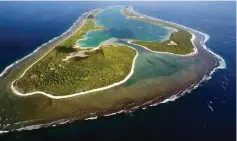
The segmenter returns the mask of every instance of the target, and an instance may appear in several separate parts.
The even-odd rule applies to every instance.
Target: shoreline
[[[54,95],[39,91],[32,92],[23,94],[17,91],[13,85],[13,83],[17,80],[14,80],[11,84],[11,89],[15,95],[16,94],[18,96],[25,97],[37,94],[40,94],[48,97],[54,99],[61,99],[68,98],[72,97],[86,94],[94,92],[96,92],[108,89],[119,85],[125,82],[133,75],[135,66],[136,59],[138,56],[138,51],[135,49],[131,47],[128,47],[135,50],[136,52],[136,54],[134,58],[133,59],[133,60],[130,72],[129,73],[124,79],[118,82],[116,82],[110,85],[103,87],[90,90],[82,92],[76,93],[71,94],[62,96],[54,96]],[[98,46],[97,50],[99,48]],[[22,77],[24,75],[23,73]]]
[[[150,49],[144,46],[138,44],[132,43],[131,42],[136,40],[133,40],[129,41],[129,43],[135,45],[140,46],[152,52],[157,53],[161,53],[173,55],[178,56],[185,56],[183,57],[188,56],[186,57],[197,55],[199,53],[197,48],[194,44],[194,40],[196,37],[194,34],[185,28],[183,29],[186,29],[192,36],[191,40],[193,47],[193,51],[191,53],[185,54],[177,54],[168,52],[156,51]],[[155,18],[142,14],[138,13],[139,12],[134,11],[132,6],[129,6],[129,10],[135,14],[139,15],[141,17],[150,19],[155,20],[159,20],[164,22],[164,20],[159,19]],[[171,34],[178,31],[178,29],[177,28],[169,27],[162,25],[159,26],[161,26],[168,29],[169,30],[171,30],[172,28],[173,32]],[[131,17],[126,15],[122,12],[124,16],[126,16],[127,18],[134,19],[132,18]],[[170,22],[166,21],[165,22],[169,23]],[[137,20],[139,19],[135,19],[133,20]],[[155,24],[157,23],[153,23],[151,24]],[[173,25],[175,24],[170,24]],[[150,21],[149,23],[151,23]],[[156,24],[158,25],[160,24]]]
[[[62,37],[66,34],[70,32],[75,27],[78,22],[81,22],[79,21],[84,19],[80,19],[87,14],[88,14],[93,11],[97,9],[95,9],[90,11],[84,13],[80,16],[79,17],[72,25],[72,26],[60,35],[51,39],[47,42],[39,46],[31,53],[27,55],[22,58],[17,60],[13,63],[7,66],[0,74],[0,78],[4,76],[12,67],[20,63],[26,59],[32,56],[40,50],[42,49],[42,47],[46,46],[51,43],[58,39],[58,38]],[[63,40],[63,41],[67,39],[66,38],[64,39]],[[49,52],[48,50],[46,53]],[[62,42],[58,43],[59,44]],[[51,48],[50,50],[52,50]]]
[[[132,43],[131,42],[135,40],[128,41],[129,44],[136,45],[142,47],[151,52],[165,54],[174,55],[175,56],[188,57],[197,55],[199,53],[197,48],[194,44],[194,39],[197,37],[192,33],[190,32],[192,35],[191,41],[193,45],[194,49],[193,47],[193,52],[192,52],[188,54],[176,54],[168,52],[156,51],[150,49],[144,46],[138,44]]]
[[[205,44],[208,39],[209,39],[209,35],[206,34],[196,30],[189,28],[189,29],[194,31],[204,36],[205,38],[202,44],[201,40],[200,42],[201,46],[206,50],[213,54],[215,57],[218,56],[220,57],[216,59],[219,59],[224,62],[220,63],[222,62],[219,62],[219,65],[212,70],[209,74],[203,76],[203,79],[202,79],[197,83],[192,84],[191,87],[188,88],[182,91],[180,91],[180,93],[175,94],[171,94],[173,95],[169,97],[159,101],[155,103],[152,102],[156,100],[149,101],[143,104],[145,104],[150,105],[142,108],[143,106],[144,105],[136,106],[135,106],[134,110],[141,109],[145,110],[148,106],[149,107],[156,106],[160,104],[172,101],[174,101],[180,97],[187,93],[189,93],[193,90],[199,87],[200,84],[205,81],[211,79],[212,74],[218,69],[222,69],[226,68],[226,65],[224,59],[207,48]],[[38,124],[36,125],[29,125],[32,127],[37,127],[38,125],[38,128],[26,128],[30,126],[27,126],[20,129],[22,130],[26,130],[31,129],[29,130],[41,128],[41,126],[44,127],[46,127],[42,125],[46,125],[48,124]],[[110,116],[125,112],[128,112],[124,110],[120,110],[120,111],[107,114],[103,115],[106,116]],[[84,120],[89,120],[98,119],[96,118],[101,116],[91,116],[93,117],[89,117],[86,119]],[[2,132],[9,132],[7,131],[0,131],[0,135],[1,133]],[[51,126],[50,122],[48,125],[50,126]],[[162,52],[157,52],[160,53],[164,53]]]
[[[52,94],[46,93],[42,91],[37,91],[26,93],[22,93],[17,90],[14,86],[13,84],[18,80],[23,77],[26,72],[35,64],[48,54],[49,52],[53,50],[56,46],[55,46],[47,52],[41,57],[27,68],[22,74],[22,75],[11,83],[11,87],[10,87],[13,93],[19,96],[23,97],[30,96],[36,94],[41,94],[50,98],[55,99],[59,99],[68,98],[72,97],[86,94],[100,91],[108,89],[119,85],[125,82],[133,75],[134,71],[136,58],[138,57],[138,52],[137,50],[133,48],[128,46],[130,48],[134,49],[136,52],[136,54],[133,60],[131,70],[129,74],[122,80],[118,82],[116,82],[112,84],[107,86],[94,89],[77,93],[75,93],[67,95],[59,96],[55,96]],[[178,55],[179,56],[192,56],[197,54],[198,52],[197,48],[195,47],[193,42],[195,38],[195,35],[190,32],[192,35],[191,41],[194,47],[194,52],[191,53],[186,55]],[[161,52],[155,51],[153,51],[143,46],[141,46],[152,52],[161,53]],[[165,52],[162,52],[162,53],[172,54],[173,55],[177,55],[177,54]],[[80,24],[80,27],[76,32],[83,26],[86,20],[85,20],[81,26]],[[99,46],[94,49],[97,49],[101,47],[101,45],[100,44]],[[96,9],[89,12],[87,13],[90,13],[96,10]],[[60,42],[60,43],[69,38],[70,36],[69,37]],[[89,14],[88,14],[86,18],[87,19]],[[79,40],[83,40],[84,38],[83,39],[79,39]],[[174,27],[174,31],[176,31],[175,29]],[[77,39],[76,43],[78,41]],[[132,8],[131,10],[133,11]]]
[[[25,97],[30,96],[36,94],[40,94],[48,97],[54,99],[59,99],[68,98],[72,97],[86,94],[100,91],[108,89],[119,85],[125,82],[133,75],[134,71],[136,58],[138,57],[138,51],[135,49],[129,46],[126,47],[128,47],[135,50],[136,52],[136,54],[134,58],[133,59],[131,69],[128,75],[122,80],[114,83],[110,85],[94,89],[77,93],[69,94],[70,95],[59,96],[55,96],[52,94],[46,93],[41,91],[37,91],[26,93],[22,93],[17,90],[17,88],[15,88],[13,84],[18,80],[23,77],[26,72],[35,64],[48,54],[49,52],[53,50],[56,46],[55,46],[48,51],[41,57],[36,61],[33,63],[28,67],[26,69],[19,77],[12,82],[10,88],[14,94],[16,94],[18,96]],[[88,17],[89,14],[98,9],[95,9],[88,12],[85,12],[88,14],[83,23],[76,31],[77,32],[83,26],[85,22]],[[98,49],[102,46],[100,45],[97,47],[92,49],[94,50]],[[72,35],[66,38],[62,41],[59,44],[72,36]],[[103,8],[102,10],[104,10]]]
[[[211,49],[207,48],[208,47],[204,44],[210,39],[210,36],[207,34],[202,32],[188,27],[172,22],[164,20],[157,18],[156,18],[142,14],[138,13],[137,12],[133,10],[133,6],[129,6],[130,10],[139,15],[144,16],[148,18],[150,18],[154,20],[159,20],[163,22],[168,23],[172,25],[180,27],[186,29],[192,34],[194,34],[189,31],[193,31],[198,33],[204,36],[205,37],[203,43],[201,44],[203,48],[209,52],[218,59],[220,64],[217,68],[220,69],[225,69],[226,67],[226,63],[224,59],[219,55],[213,52]],[[216,68],[212,69],[215,70],[215,69]]]

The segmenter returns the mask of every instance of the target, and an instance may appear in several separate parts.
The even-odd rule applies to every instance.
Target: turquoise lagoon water
[[[99,46],[100,43],[107,40],[111,38],[128,39],[138,40],[155,41],[162,41],[167,39],[173,31],[172,29],[168,29],[161,26],[140,21],[126,18],[121,12],[122,8],[123,7],[114,7],[112,8],[106,9],[104,10],[96,16],[96,20],[97,24],[103,26],[107,28],[107,30],[99,31],[88,32],[86,35],[86,38],[82,39],[83,40],[78,40],[78,44],[83,47],[95,47]]]
[[[135,69],[133,75],[124,83],[116,87],[102,91],[97,92],[98,96],[93,94],[58,100],[53,101],[56,102],[48,108],[48,104],[42,106],[41,100],[46,100],[46,96],[41,96],[22,98],[17,96],[12,98],[13,94],[6,91],[5,87],[7,87],[5,81],[0,81],[0,90],[4,92],[5,99],[1,98],[4,103],[0,103],[0,107],[4,110],[1,114],[1,125],[0,130],[2,129],[7,130],[13,128],[17,128],[15,124],[11,124],[31,119],[32,107],[35,107],[33,109],[34,113],[38,114],[38,110],[44,112],[39,115],[36,115],[37,118],[42,115],[49,115],[49,117],[43,117],[47,120],[52,118],[49,113],[57,111],[59,112],[56,114],[64,115],[68,114],[72,115],[79,112],[77,108],[71,110],[59,108],[62,107],[81,107],[82,103],[84,108],[92,109],[94,110],[89,112],[97,112],[97,103],[92,101],[96,98],[93,96],[105,97],[101,99],[97,98],[99,103],[108,103],[112,105],[118,105],[118,101],[121,99],[141,100],[144,98],[149,101],[161,96],[167,96],[174,92],[179,91],[184,88],[187,88],[198,79],[194,77],[201,71],[206,71],[205,67],[208,65],[207,60],[208,57],[200,56],[201,53],[192,57],[185,57],[161,53],[156,53],[146,50],[145,48],[127,43],[125,39],[147,40],[152,41],[161,41],[166,39],[170,36],[171,31],[161,26],[135,20],[127,19],[121,14],[122,7],[115,7],[102,12],[96,17],[98,24],[109,28],[104,31],[89,32],[86,39],[79,41],[79,43],[83,42],[85,46],[92,47],[97,47],[100,43],[112,38],[117,40],[112,40],[114,43],[125,44],[137,50],[138,54],[135,64]],[[42,122],[33,119],[32,122],[24,122],[18,126],[24,126]],[[114,97],[118,97],[119,100],[111,101]],[[37,103],[31,103],[33,98]],[[11,104],[14,100],[14,110]],[[11,125],[6,128],[4,127],[10,123]],[[11,117],[11,121],[7,119]],[[14,111],[21,111],[17,113]]]
[[[235,2],[193,2],[191,3],[183,2],[118,2],[116,4],[122,4],[133,5],[135,10],[140,13],[159,18],[175,22],[209,34],[211,38],[207,41],[207,46],[220,55],[226,60],[228,69],[223,70],[219,70],[214,74],[212,79],[202,84],[202,86],[174,102],[164,104],[144,110],[140,109],[130,114],[120,114],[108,117],[100,117],[96,120],[75,122],[50,128],[46,128],[30,131],[11,132],[7,134],[0,134],[0,140],[15,140],[20,141],[45,140],[50,139],[51,141],[66,140],[99,140],[127,140],[131,138],[134,140],[152,140],[157,139],[166,141],[181,140],[210,140],[221,141],[226,140],[230,141],[235,140],[236,130],[236,55],[236,15],[235,13],[236,9]],[[177,82],[169,88],[183,83],[187,77],[182,78],[180,75],[172,76],[168,73],[183,70],[189,66],[194,66],[199,65],[202,70],[206,70],[205,63],[208,60],[203,56],[187,57],[180,57],[164,54],[155,54],[134,46],[139,51],[134,74],[126,84],[133,86],[111,88],[110,90],[91,95],[74,97],[69,99],[41,102],[47,99],[42,96],[20,98],[14,95],[5,89],[5,83],[9,77],[0,78],[0,130],[4,130],[15,129],[13,122],[19,123],[34,114],[39,113],[39,117],[62,111],[60,115],[65,115],[72,112],[73,108],[79,108],[74,113],[80,112],[80,107],[90,99],[88,110],[94,109],[97,113],[96,102],[101,103],[107,102],[109,98],[114,99],[114,96],[126,94],[127,97],[131,95],[138,95],[140,100],[144,96],[149,96],[153,91],[150,90],[152,83],[158,90],[164,86],[156,82],[163,76]],[[21,58],[30,53],[38,46],[55,37],[60,35],[70,27],[80,15],[89,10],[115,4],[112,2],[33,2],[25,2],[21,3],[15,2],[2,2],[0,5],[1,9],[0,16],[3,22],[0,25],[2,41],[0,40],[2,49],[0,67],[1,71],[16,60]],[[34,122],[27,124],[17,124],[22,127],[39,123],[40,122]],[[148,84],[146,80],[147,77],[154,80]],[[56,118],[49,117],[45,117],[46,120],[51,120]],[[159,91],[154,91],[154,95],[159,96]],[[70,107],[64,112],[61,107]],[[81,100],[83,104],[73,102]],[[72,118],[76,117],[73,113]],[[118,102],[113,105],[119,105]],[[195,133],[199,133],[198,137]]]
[[[133,84],[142,79],[157,78],[160,76],[164,77],[165,76],[170,76],[175,73],[188,68],[192,64],[199,62],[199,59],[187,59],[184,57],[177,56],[161,53],[154,53],[147,50],[141,47],[133,45],[121,40],[126,39],[139,40],[152,41],[156,41],[160,42],[168,39],[174,30],[167,28],[163,26],[153,24],[137,20],[131,19],[126,18],[122,13],[122,6],[118,7],[109,8],[104,10],[96,16],[96,20],[97,24],[108,28],[107,30],[99,31],[88,32],[85,38],[77,42],[80,46],[85,47],[89,47],[91,48],[99,46],[102,42],[106,41],[115,43],[124,44],[134,48],[138,51],[139,55],[136,61],[135,66],[135,71],[133,75],[127,82],[123,84],[125,86]],[[108,40],[112,38],[116,40]]]

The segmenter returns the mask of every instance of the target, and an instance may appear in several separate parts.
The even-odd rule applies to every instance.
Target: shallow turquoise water
[[[133,45],[121,40],[124,39],[141,40],[152,41],[156,41],[160,42],[168,39],[173,31],[172,29],[168,29],[162,26],[149,23],[137,20],[131,19],[126,18],[121,12],[123,7],[115,7],[106,9],[99,13],[96,17],[96,22],[100,25],[108,28],[107,30],[99,31],[88,32],[85,38],[77,42],[80,46],[85,47],[97,47],[101,43],[112,38],[116,39],[111,42],[127,45],[134,48],[138,51],[139,55],[136,60],[134,73],[128,81],[122,85],[125,86],[135,85],[138,81],[142,81],[144,79],[151,79],[155,78],[159,79],[161,77],[167,77],[171,76],[176,73],[187,69],[192,65],[201,61],[198,59],[193,59],[185,57],[178,56],[161,53],[157,53],[151,52],[139,46]]]
[[[85,39],[80,40],[77,42],[80,46],[85,47],[96,47],[102,42],[111,38],[128,39],[138,40],[155,41],[161,41],[165,40],[169,37],[172,32],[172,30],[163,27],[159,25],[152,24],[136,20],[126,18],[121,12],[122,8],[123,7],[116,7],[104,10],[96,16],[96,20],[99,25],[104,26],[108,28],[107,30],[92,32],[88,32]]]
[[[114,116],[106,117],[91,121],[81,121],[53,128],[43,128],[38,130],[15,132],[0,135],[0,140],[20,140],[28,141],[44,138],[53,141],[73,139],[88,140],[112,140],[126,140],[130,138],[141,140],[152,140],[156,139],[168,141],[177,140],[207,140],[224,141],[227,137],[229,141],[235,140],[236,110],[236,45],[236,25],[235,2],[195,2],[191,3],[183,2],[140,2],[126,3],[134,5],[134,9],[140,13],[186,25],[195,29],[208,33],[211,38],[207,43],[207,46],[220,55],[227,61],[228,69],[218,71],[213,78],[194,91],[190,94],[184,96],[176,101],[143,110],[138,110],[130,114],[121,114]],[[2,2],[0,5],[1,9],[0,16],[4,20],[0,25],[1,29],[7,29],[0,32],[2,38],[1,42],[2,48],[0,67],[3,69],[10,64],[31,52],[39,45],[54,37],[59,35],[67,29],[77,19],[79,15],[91,9],[113,4],[114,3],[102,2],[97,3],[95,2],[49,2],[26,2],[22,3],[14,2]],[[1,129],[10,122],[9,118],[15,120],[25,113],[36,113],[40,111],[40,115],[50,107],[42,105],[45,103],[39,102],[42,109],[28,110],[32,101],[16,102],[15,97],[1,89],[0,112],[1,119],[0,123]],[[62,107],[68,106],[70,111],[72,107],[79,107],[81,106],[70,104],[72,102],[65,102],[65,105],[61,104],[54,108],[52,112],[57,111]],[[136,65],[145,66],[146,64],[145,57],[148,53],[144,51],[144,55],[140,54],[138,60],[144,62]],[[138,72],[141,73],[137,68],[133,78],[139,77]],[[152,55],[149,60],[159,63]],[[163,58],[171,60],[170,56],[163,55]],[[36,101],[40,101],[41,97],[36,97]],[[210,111],[209,104],[214,110]],[[3,79],[1,79],[1,88],[3,83]],[[157,73],[152,71],[153,76]],[[137,82],[132,80],[131,84]],[[144,87],[145,91],[150,89]],[[136,95],[142,93],[137,91]],[[35,36],[36,31],[39,36]],[[183,62],[178,64],[185,64],[183,59]],[[112,95],[115,93],[110,93],[107,95]],[[152,65],[158,68],[158,65]],[[199,135],[195,136],[198,131]],[[190,62],[188,57],[187,62]],[[148,73],[144,70],[143,73]],[[36,102],[33,106],[36,107]]]
[[[188,70],[190,66],[196,64],[200,63],[200,59],[199,58],[187,57],[177,56],[169,54],[161,53],[156,53],[146,50],[146,49],[139,46],[119,41],[118,42],[118,43],[128,45],[134,48],[138,51],[139,55],[136,60],[135,65],[135,69],[134,73],[130,79],[124,83],[122,84],[125,86],[132,85],[139,81],[141,81],[144,79],[150,79],[157,78],[157,80],[161,77],[170,77],[174,74],[181,71]],[[175,79],[179,79],[178,77]]]
[[[98,46],[102,42],[113,37],[116,37],[111,42],[127,45],[137,50],[138,56],[135,63],[135,67],[133,75],[124,83],[116,87],[103,91],[97,93],[107,98],[100,99],[99,103],[105,103],[113,97],[119,96],[122,99],[136,99],[155,97],[165,94],[169,94],[167,89],[174,87],[172,91],[183,86],[187,87],[186,83],[191,85],[195,81],[189,81],[196,77],[200,67],[202,71],[204,66],[209,64],[207,62],[208,57],[198,55],[193,57],[184,57],[162,53],[156,53],[149,51],[145,48],[127,43],[125,39],[130,39],[156,41],[166,40],[170,35],[171,31],[170,31],[163,27],[145,22],[127,19],[122,15],[121,11],[122,7],[116,7],[104,11],[97,16],[98,23],[108,28],[108,30],[88,33],[86,39],[79,41],[84,43],[85,46],[94,47]],[[16,116],[15,110],[10,109],[7,113],[1,113],[2,120],[1,124],[5,126],[10,122],[17,122],[23,120],[29,116],[31,116],[31,107],[38,106],[34,111],[37,112],[44,108],[43,111],[47,114],[48,110],[44,111],[45,107],[41,106],[42,103],[40,102],[39,97],[29,97],[29,99],[16,99],[14,104],[18,111],[22,111],[22,114]],[[52,111],[58,111],[54,108],[59,108],[65,104],[64,106],[80,107],[83,102],[84,104],[84,98],[74,103],[68,103],[64,101],[59,101],[59,106],[52,107]],[[98,103],[88,102],[87,100],[92,100],[95,98],[88,98],[93,95],[87,95],[86,98],[89,105],[83,105],[93,109],[93,105]],[[5,81],[1,81],[0,86],[0,90],[6,91],[6,85]],[[13,94],[6,92],[5,95],[4,101],[11,104],[13,102],[7,102],[10,100],[8,96]],[[32,99],[37,98],[38,103],[37,103],[32,106]],[[13,120],[14,121],[7,121],[10,114]],[[10,105],[4,105],[4,109],[9,109]],[[66,111],[59,111],[63,114],[68,112],[68,108]],[[150,28],[154,29],[152,31],[146,30]],[[43,95],[41,100],[45,100]],[[116,106],[118,101],[114,101]],[[64,99],[67,101],[75,98],[70,99]],[[22,123],[25,124],[33,124],[31,123]],[[15,128],[15,124],[11,126]],[[16,119],[20,117],[23,119]],[[114,17],[115,21],[112,21]],[[78,109],[75,109],[76,112]],[[111,94],[113,94],[111,98]]]

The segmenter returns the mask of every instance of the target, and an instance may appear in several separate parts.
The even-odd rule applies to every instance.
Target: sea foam
[[[159,19],[157,20],[159,20],[172,24],[177,25],[184,28],[188,29],[192,31],[198,32],[198,33],[203,35],[205,38],[203,42],[201,44],[203,47],[205,49],[211,53],[217,58],[219,62],[219,66],[215,68],[208,74],[204,75],[204,76],[201,81],[192,85],[188,88],[181,92],[174,95],[160,102],[151,104],[148,106],[156,106],[160,104],[169,102],[174,101],[185,94],[189,93],[193,90],[199,87],[201,83],[210,79],[214,72],[219,69],[225,69],[227,65],[226,64],[225,60],[219,55],[215,53],[206,46],[205,44],[210,38],[210,36],[209,35],[204,33],[187,27],[171,22]],[[10,65],[4,69],[0,75],[0,78],[5,74],[9,71],[8,70],[18,63],[32,55],[40,49],[41,47],[50,43],[56,39],[62,36],[72,29],[81,17],[81,15],[78,20],[74,23],[72,27],[71,27],[65,32],[61,35],[57,37],[42,45],[35,50],[30,54],[19,60],[18,60]],[[40,128],[44,125],[47,125],[45,124],[40,124],[36,125],[33,125],[17,129],[17,131],[26,130],[31,130]],[[110,116],[115,115],[121,113],[128,112],[125,110],[120,110],[120,111],[104,115],[105,116]],[[93,120],[98,118],[98,116],[95,116],[87,118],[84,120]],[[0,131],[0,134],[10,132],[8,131]],[[132,6],[131,9],[131,10],[136,13],[140,15],[143,15],[134,11]],[[157,19],[149,16],[144,15],[142,16],[145,16],[153,19]],[[70,120],[66,120],[63,124],[70,122]],[[145,110],[148,108],[144,107],[141,109]],[[149,101],[145,103],[152,103],[152,101]],[[89,13],[87,12],[82,15]],[[138,109],[136,105],[136,110]]]
[[[211,79],[214,72],[219,69],[225,69],[227,66],[225,60],[219,55],[215,53],[209,48],[208,49],[205,43],[210,39],[210,36],[207,34],[200,31],[194,30],[196,29],[189,28],[185,26],[175,23],[168,21],[163,20],[161,19],[155,18],[145,15],[138,13],[134,11],[132,6],[130,6],[130,10],[137,14],[141,15],[142,16],[150,18],[155,20],[159,20],[164,22],[178,26],[188,30],[192,32],[196,32],[204,36],[204,41],[200,43],[204,49],[211,53],[214,57],[218,60],[219,66],[215,67],[209,74],[204,75],[204,77],[198,83],[194,84],[190,87],[186,89],[180,93],[173,95],[170,97],[166,99],[159,103],[166,103],[172,101],[174,101],[180,97],[187,93],[189,93],[193,90],[199,87],[202,82],[206,81]],[[159,105],[157,104],[153,104],[150,106]],[[193,42],[194,38],[193,40],[192,38],[192,44]]]

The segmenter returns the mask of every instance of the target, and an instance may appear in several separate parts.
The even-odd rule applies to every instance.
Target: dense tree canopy
[[[85,23],[74,35],[58,45],[43,58],[30,68],[24,75],[24,76],[14,83],[14,84],[20,91],[25,92],[41,91],[55,95],[65,95],[89,90],[109,85],[122,80],[127,76],[131,69],[132,63],[136,53],[136,51],[128,47],[124,46],[118,46],[109,47],[111,46],[102,47],[98,50],[87,53],[89,56],[84,58],[76,57],[72,58],[67,61],[63,61],[70,53],[75,52],[83,49],[77,49],[73,48],[73,47],[78,39],[82,39],[87,32],[91,31],[102,30],[106,28],[95,25],[94,16],[96,13],[92,13],[93,15],[88,18]]]

